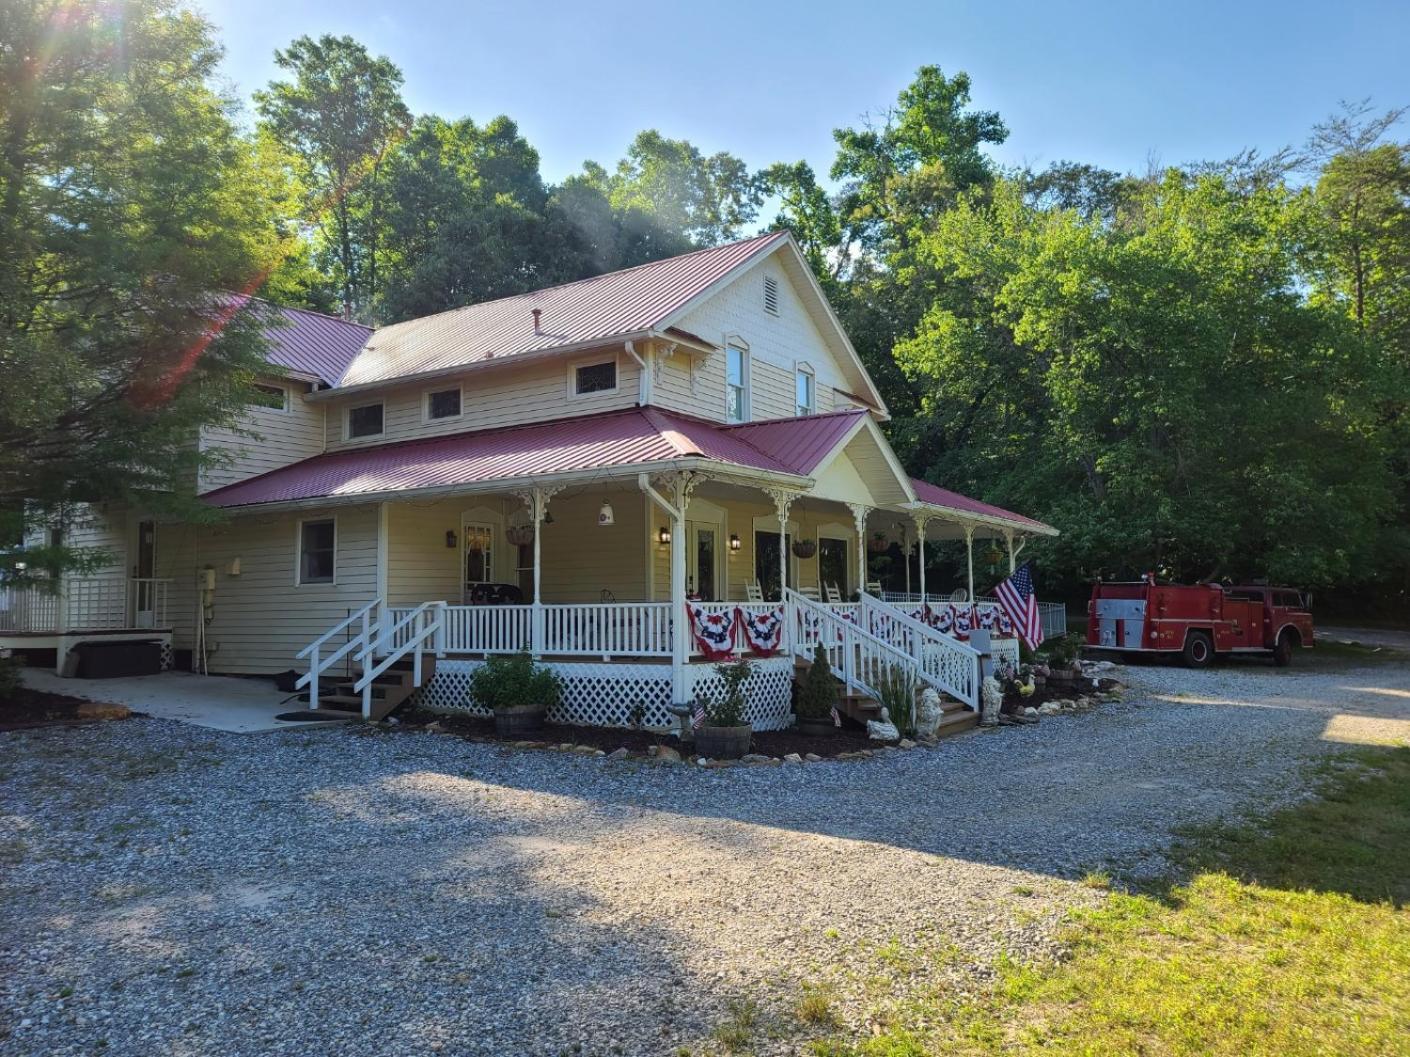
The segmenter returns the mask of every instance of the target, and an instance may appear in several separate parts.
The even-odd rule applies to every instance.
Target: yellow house
[[[489,654],[527,648],[557,669],[565,682],[564,719],[621,725],[632,712],[654,726],[717,677],[710,659],[740,653],[758,658],[748,697],[757,729],[787,725],[794,661],[822,642],[849,685],[865,693],[880,669],[896,664],[972,707],[978,700],[979,654],[933,616],[946,606],[997,633],[1000,619],[976,596],[972,561],[965,585],[928,585],[917,552],[931,538],[999,541],[1012,559],[1028,538],[1056,533],[1043,523],[908,478],[880,429],[888,410],[789,234],[781,232],[371,331],[310,313],[286,312],[290,325],[271,331],[273,370],[241,429],[202,435],[225,459],[198,482],[204,500],[227,515],[219,525],[164,523],[132,512],[95,510],[75,531],[80,542],[109,547],[117,559],[110,575],[73,580],[58,600],[0,599],[0,636],[52,636],[60,655],[86,635],[147,632],[197,670],[264,675],[296,668],[315,700],[334,679],[351,680],[372,715],[377,673],[395,662],[431,656],[420,693],[426,703],[464,707],[469,672]],[[882,587],[867,572],[869,551],[891,552],[905,577]]]

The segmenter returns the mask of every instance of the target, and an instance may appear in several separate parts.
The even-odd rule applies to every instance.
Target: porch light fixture
[[[598,522],[599,527],[606,527],[615,525],[615,518],[613,509],[610,502],[604,502],[600,508],[598,516]]]
[[[739,551],[741,548],[741,540],[738,534],[731,534],[728,543],[730,551],[735,552]]]
[[[454,529],[446,530],[445,537],[445,544],[448,549],[455,549],[457,546],[457,534]]]
[[[671,533],[669,527],[662,525],[658,532],[658,540],[661,545],[668,545],[671,541]]]

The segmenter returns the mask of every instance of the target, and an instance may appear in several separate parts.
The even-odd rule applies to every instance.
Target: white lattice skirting
[[[548,662],[563,682],[562,700],[549,714],[550,721],[609,727],[629,727],[640,705],[641,723],[644,727],[674,729],[678,719],[666,710],[671,703],[672,675],[670,664],[620,664]],[[777,657],[754,661],[754,671],[745,688],[747,704],[746,715],[756,730],[784,729],[792,723],[792,665],[788,658]],[[441,660],[432,681],[415,695],[415,703],[430,709],[488,715],[488,710],[475,703],[469,694],[470,673],[485,662],[474,660]],[[722,684],[712,665],[694,664],[689,666],[688,687],[692,700],[698,687],[717,694]]]

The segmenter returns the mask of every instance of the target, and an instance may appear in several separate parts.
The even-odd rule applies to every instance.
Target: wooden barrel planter
[[[542,705],[522,705],[496,709],[494,713],[496,732],[501,737],[519,739],[542,730],[545,721],[546,707]]]
[[[749,752],[752,729],[750,723],[738,726],[721,727],[703,726],[695,732],[695,753],[700,756],[716,759],[739,759]]]

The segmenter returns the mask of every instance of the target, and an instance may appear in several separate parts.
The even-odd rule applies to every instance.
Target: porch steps
[[[968,708],[962,703],[941,693],[941,709],[943,714],[936,732],[937,738],[958,734],[978,726],[979,718],[978,713]],[[878,719],[882,708],[876,700],[860,693],[849,691],[840,696],[839,710],[850,718],[860,723]],[[810,661],[796,657],[794,665],[794,682],[801,682],[811,665]],[[917,699],[921,692],[917,690]]]
[[[378,721],[393,712],[419,689],[428,684],[435,675],[436,665],[434,655],[427,654],[422,657],[422,677],[419,685],[414,678],[414,662],[410,656],[398,660],[385,672],[374,679],[372,685],[370,721]],[[319,694],[318,710],[342,716],[353,713],[360,717],[362,713],[362,694],[354,689],[355,678],[330,679],[327,691]]]

